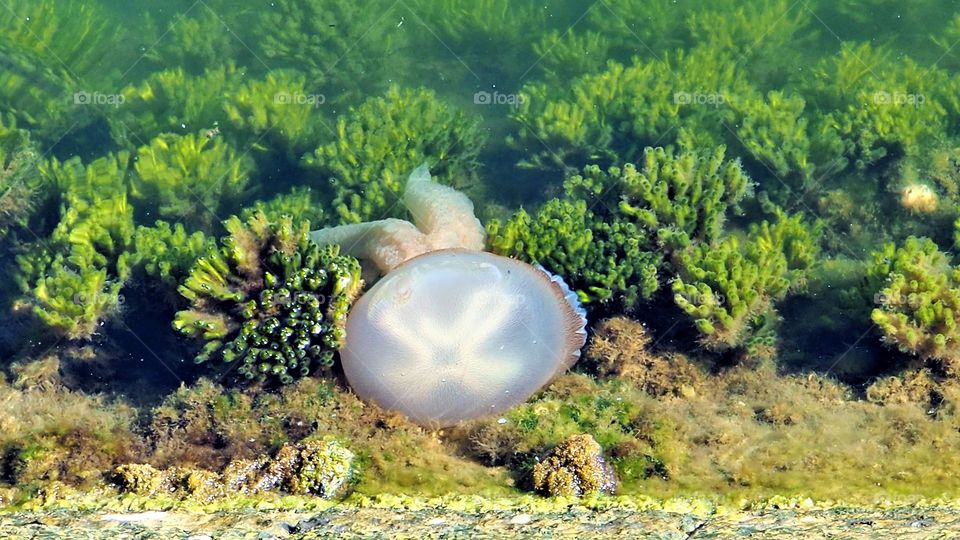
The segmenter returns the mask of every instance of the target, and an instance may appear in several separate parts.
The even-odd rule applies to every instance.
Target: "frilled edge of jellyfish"
[[[587,340],[587,313],[581,304],[578,297],[560,276],[552,273],[538,263],[534,267],[546,277],[562,299],[569,307],[567,319],[570,326],[568,335],[571,336],[569,344],[571,348],[570,359],[556,372],[558,373],[571,367],[580,357],[582,348]]]

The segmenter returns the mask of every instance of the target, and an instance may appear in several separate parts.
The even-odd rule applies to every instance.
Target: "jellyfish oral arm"
[[[433,250],[458,248],[483,251],[485,242],[485,230],[475,215],[474,205],[466,195],[450,187],[433,182],[426,164],[422,164],[409,175],[404,194],[404,203],[410,212],[418,229],[425,234]]]
[[[319,245],[339,244],[341,248],[341,253],[361,259],[372,261],[383,274],[387,273],[405,261],[430,250],[426,237],[409,222],[397,219],[386,219],[379,221],[333,227],[309,232],[310,239]]]
[[[466,196],[450,187],[434,183],[425,163],[412,172],[408,180],[403,199],[416,224],[398,219],[386,219],[373,222],[345,225],[310,232],[310,239],[319,245],[340,244],[342,253],[374,262],[384,275],[411,258],[432,251],[451,248],[457,248],[482,251],[485,243],[485,230],[474,214],[474,206]]]

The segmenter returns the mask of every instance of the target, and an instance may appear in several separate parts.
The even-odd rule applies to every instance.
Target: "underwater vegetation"
[[[477,159],[485,141],[478,120],[438,100],[433,92],[423,89],[415,91],[392,86],[384,96],[369,98],[336,123],[336,138],[305,156],[305,165],[320,182],[333,188],[332,205],[339,222],[357,223],[392,217],[404,217],[399,204],[406,176],[425,161],[431,165],[431,173],[442,183],[456,186],[471,185],[475,180],[479,163]]]
[[[248,185],[253,163],[244,156],[238,156],[233,148],[220,139],[212,139],[198,134],[176,135],[171,134],[156,137],[146,146],[139,148],[134,158],[130,190],[132,199],[147,201],[159,219],[176,219],[190,229],[210,230],[218,217],[235,211]]]
[[[36,181],[35,166],[39,156],[32,142],[28,131],[17,129],[15,125],[7,126],[0,124],[0,241],[16,228],[24,226],[36,204],[35,199]]]
[[[736,500],[787,494],[844,500],[956,494],[957,405],[960,401],[960,97],[960,7],[953,2],[876,0],[738,1],[609,0],[587,8],[575,2],[312,0],[172,2],[160,9],[137,2],[15,1],[0,13],[0,279],[0,501],[52,500],[73,488],[187,504],[281,494],[335,499],[382,494],[514,496],[522,491],[560,497],[713,493]],[[473,354],[488,366],[461,377],[457,361]]]
[[[876,293],[879,306],[872,311],[871,318],[881,330],[884,342],[923,359],[936,361],[951,377],[955,377],[960,366],[956,317],[960,295],[960,270],[952,263],[950,255],[942,252],[934,242],[927,238],[909,237],[902,246],[887,244],[879,251],[873,253],[874,262],[867,274],[882,284]]]
[[[198,259],[178,291],[190,302],[190,309],[178,312],[173,321],[174,327],[183,334],[204,339],[206,343],[196,358],[197,363],[205,362],[215,353],[226,363],[238,362],[237,372],[247,379],[275,378],[286,384],[319,368],[332,366],[334,353],[342,344],[347,311],[362,287],[359,263],[353,258],[339,255],[339,246],[320,247],[307,239],[308,221],[295,226],[289,215],[272,224],[263,213],[256,213],[245,223],[235,216],[224,223],[229,234],[217,249],[212,249]]]

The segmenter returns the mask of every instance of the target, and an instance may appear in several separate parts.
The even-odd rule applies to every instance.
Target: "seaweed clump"
[[[578,434],[561,441],[543,460],[535,465],[533,471],[533,485],[536,490],[551,496],[578,497],[595,493],[612,494],[616,491],[617,482],[615,473],[605,460],[601,446],[589,434]]]
[[[595,165],[587,166],[581,175],[573,175],[564,182],[565,198],[548,201],[534,219],[523,209],[504,224],[494,220],[488,227],[492,251],[540,264],[571,279],[571,285],[585,303],[618,301],[612,307],[635,308],[638,300],[649,300],[659,287],[658,273],[674,274],[671,263],[678,253],[694,244],[712,244],[722,237],[724,223],[729,213],[736,211],[750,187],[750,180],[737,162],[725,160],[723,146],[710,153],[653,148],[645,149],[641,166],[629,164],[604,170]]]
[[[941,251],[931,239],[910,237],[899,247],[891,243],[873,254],[874,262],[868,270],[868,279],[882,284],[874,299],[880,305],[872,310],[871,318],[881,330],[883,341],[905,353],[918,356],[922,359],[935,361],[948,373],[955,376],[960,374],[960,332],[957,327],[957,315],[960,311],[960,267],[952,264],[949,255]]]
[[[587,166],[582,174],[570,176],[564,183],[565,198],[548,201],[534,218],[522,209],[506,222],[492,221],[488,227],[492,251],[542,265],[571,279],[571,286],[585,303],[607,302],[628,309],[634,308],[639,300],[649,300],[659,287],[658,271],[666,270],[662,253],[685,247],[694,241],[711,241],[719,237],[728,211],[737,206],[749,189],[749,180],[737,162],[724,160],[724,148],[719,147],[710,155],[687,150],[677,153],[665,148],[646,148],[640,168],[630,164],[605,170],[595,165]]]
[[[715,244],[702,243],[680,253],[678,257],[678,275],[672,286],[675,302],[693,321],[700,333],[702,345],[711,350],[721,351],[746,345],[752,357],[763,359],[774,355],[762,349],[775,346],[770,331],[777,318],[773,306],[790,292],[805,285],[808,271],[813,267],[819,252],[817,238],[819,226],[808,227],[801,214],[790,216],[778,210],[776,221],[751,226],[745,241],[741,242],[736,236],[730,236]]]
[[[219,217],[235,209],[247,189],[253,164],[247,157],[239,156],[225,141],[191,133],[186,135],[168,134],[160,135],[138,150],[134,159],[131,180],[131,198],[148,206],[162,218],[182,220],[188,228],[209,230]]]
[[[591,337],[579,366],[605,379],[618,379],[628,382],[652,396],[694,398],[705,383],[705,374],[702,369],[683,355],[676,353],[661,353],[651,350],[651,336],[642,323],[618,315],[601,321],[592,329]]]
[[[17,257],[19,269],[16,280],[35,314],[59,335],[72,339],[89,338],[98,331],[103,321],[119,310],[121,303],[120,291],[131,270],[127,254],[133,243],[134,227],[133,210],[123,189],[126,157],[111,155],[94,161],[85,167],[77,159],[62,163],[53,160],[38,167],[43,180],[61,201],[59,221],[48,238]]]
[[[46,382],[35,386],[35,373],[24,373],[13,386],[0,382],[0,484],[9,484],[25,490],[55,481],[88,486],[102,478],[102,473],[121,463],[137,459],[143,449],[141,440],[135,433],[136,411],[122,402],[110,403],[100,397],[88,396],[63,389],[55,382]]]
[[[30,139],[29,132],[17,129],[15,125],[7,126],[0,120],[0,240],[4,239],[15,226],[24,226],[35,206],[35,193],[36,189],[34,177],[36,173],[35,163],[39,157]]]
[[[308,240],[309,222],[295,226],[288,215],[272,225],[263,213],[257,213],[245,223],[235,216],[224,223],[229,235],[222,240],[220,247],[199,259],[179,290],[192,306],[176,314],[173,327],[185,335],[201,338],[207,342],[194,361],[204,363],[216,352],[226,363],[237,362],[239,373],[249,380],[271,378],[288,383],[318,367],[330,367],[344,337],[343,326],[348,308],[361,289],[360,267],[356,259],[339,255],[339,246],[318,247]]]
[[[478,120],[445,104],[430,90],[403,90],[393,85],[384,97],[369,98],[337,122],[335,140],[320,146],[304,157],[306,166],[329,180],[333,187],[332,204],[340,221],[347,223],[360,223],[391,217],[402,217],[399,203],[405,180],[410,171],[425,162],[429,163],[433,178],[447,185],[473,182],[478,166],[478,157],[484,142]]]

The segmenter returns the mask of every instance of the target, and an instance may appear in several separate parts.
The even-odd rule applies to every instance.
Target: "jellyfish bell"
[[[346,341],[341,349],[341,363],[349,384],[360,397],[401,413],[422,424],[445,425],[498,413],[520,403],[575,362],[586,339],[586,318],[577,298],[559,278],[538,267],[482,251],[486,232],[474,213],[473,203],[461,192],[433,182],[425,164],[411,173],[402,198],[414,221],[391,219],[334,227],[311,232],[311,239],[320,245],[339,244],[342,252],[375,264],[383,276],[352,308],[345,324]]]
[[[347,343],[340,352],[346,378],[358,396],[404,414],[420,424],[446,425],[501,412],[524,401],[554,377],[569,368],[578,358],[586,337],[584,312],[565,284],[545,271],[519,261],[484,252],[459,249],[447,249],[426,253],[407,261],[378,281],[352,308],[346,324]]]

